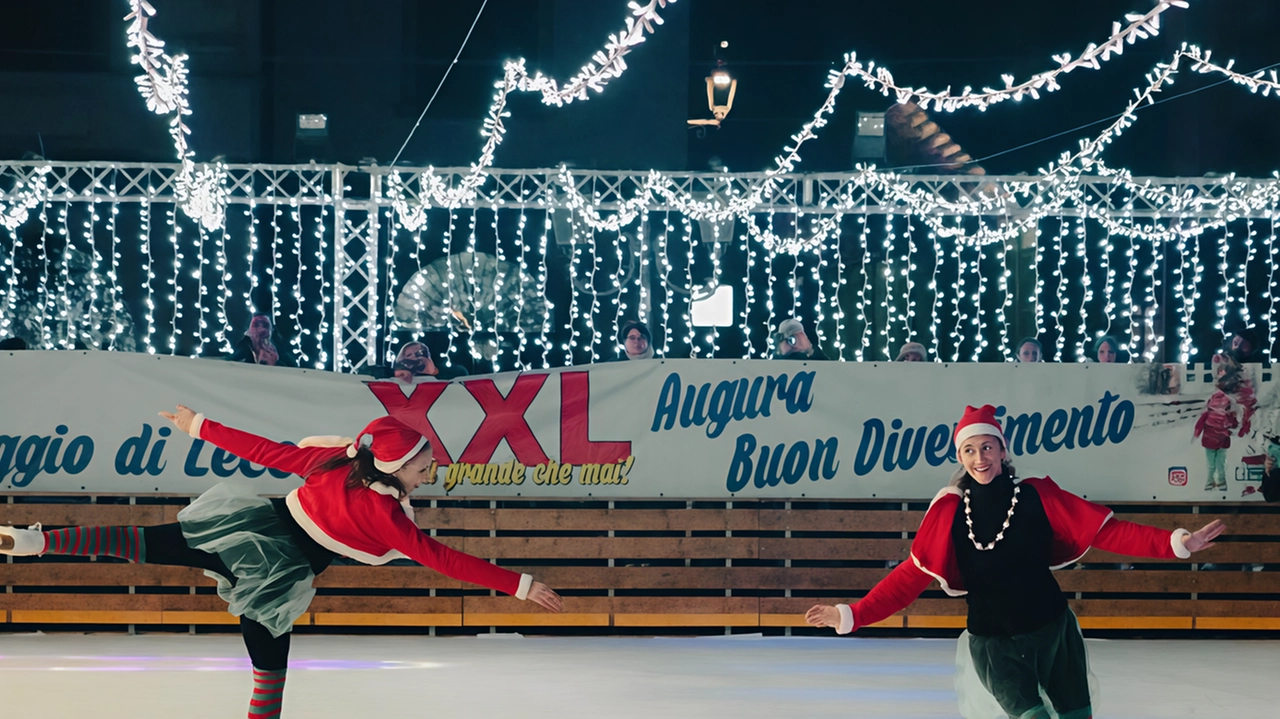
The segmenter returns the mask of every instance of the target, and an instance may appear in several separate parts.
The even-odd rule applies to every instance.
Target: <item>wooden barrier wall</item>
[[[418,524],[450,546],[534,575],[565,595],[565,612],[555,616],[530,604],[457,582],[420,566],[334,564],[317,579],[318,595],[299,624],[326,627],[533,627],[550,632],[570,627],[606,634],[618,628],[701,628],[803,627],[802,613],[815,603],[856,600],[889,572],[888,563],[904,560],[927,503],[872,501],[590,501],[416,499]],[[1218,516],[1229,524],[1225,541],[1187,561],[1129,560],[1094,549],[1080,564],[1056,573],[1085,629],[1181,630],[1210,629],[1280,630],[1280,507],[1254,503],[1198,505],[1112,505],[1120,517],[1165,528],[1196,528]],[[236,623],[199,570],[100,559],[7,557],[0,565],[0,614],[10,630],[46,625],[214,625]],[[0,523],[19,525],[42,522],[46,529],[72,525],[148,525],[173,522],[186,497],[38,497],[0,496]],[[909,630],[964,627],[964,600],[948,598],[935,585],[903,613],[876,625]]]

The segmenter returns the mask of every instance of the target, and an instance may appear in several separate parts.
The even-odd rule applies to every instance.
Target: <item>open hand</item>
[[[1199,530],[1183,538],[1183,545],[1191,552],[1196,552],[1214,545],[1213,539],[1222,534],[1226,527],[1221,520],[1214,520]]]
[[[194,411],[183,405],[177,405],[175,414],[163,411],[159,412],[159,415],[171,421],[184,433],[189,434],[196,415]]]
[[[836,606],[829,605],[815,605],[805,614],[805,620],[809,625],[817,627],[826,627],[837,628],[840,623],[840,613]]]
[[[546,585],[537,581],[533,581],[527,595],[527,599],[536,603],[549,611],[559,613],[562,609],[562,600],[560,596]]]

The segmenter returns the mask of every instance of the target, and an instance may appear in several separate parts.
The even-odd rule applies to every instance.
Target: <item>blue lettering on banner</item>
[[[682,428],[706,425],[705,433],[708,438],[718,438],[730,422],[770,416],[773,399],[781,401],[787,413],[793,415],[806,412],[813,406],[812,391],[815,371],[797,372],[792,378],[785,373],[775,376],[758,376],[752,379],[723,380],[713,386],[710,382],[699,385],[683,386],[679,373],[673,372],[666,379],[660,392],[650,432],[672,430],[678,421]]]
[[[74,475],[83,471],[92,459],[94,448],[93,440],[85,435],[76,436],[66,443],[65,451],[62,446],[69,429],[66,425],[58,425],[55,429],[55,436],[32,435],[27,437],[7,435],[0,435],[0,483],[9,478],[9,473],[13,471],[12,484],[15,488],[28,486],[40,474],[54,474],[61,472]]]
[[[826,440],[818,439],[813,442],[811,451],[809,442],[804,441],[793,443],[789,448],[786,443],[759,446],[754,434],[746,433],[737,437],[734,453],[727,476],[726,487],[729,492],[740,492],[753,482],[756,488],[774,487],[782,483],[793,485],[797,483],[807,474],[809,481],[828,480],[834,478],[839,467],[838,455],[838,440],[835,436]]]
[[[1107,390],[1094,406],[1054,409],[1045,416],[1036,412],[1004,417],[1003,428],[1010,453],[1016,456],[1037,454],[1042,448],[1046,452],[1122,443],[1132,430],[1136,412],[1133,403]],[[955,425],[904,427],[902,420],[894,418],[887,429],[882,418],[872,418],[865,421],[854,461],[854,474],[864,476],[880,467],[886,472],[912,469],[922,457],[931,467],[955,461],[954,447],[951,440]],[[998,418],[1004,416],[1007,409],[1001,405],[995,413]],[[741,438],[735,456],[735,463],[742,450]],[[730,475],[731,484],[735,474],[731,466]]]

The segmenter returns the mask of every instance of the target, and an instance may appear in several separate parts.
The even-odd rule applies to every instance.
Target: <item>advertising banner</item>
[[[253,482],[264,495],[285,493],[302,479],[249,463],[179,432],[156,414],[182,403],[222,423],[286,443],[321,434],[353,437],[370,419],[390,413],[420,431],[432,441],[436,480],[414,496],[657,498],[930,498],[957,469],[951,435],[965,405],[996,405],[1019,476],[1050,476],[1073,492],[1101,501],[1198,501],[1254,497],[1277,426],[1277,382],[1270,367],[1199,365],[851,363],[750,360],[649,360],[471,377],[446,383],[425,378],[415,384],[333,373],[131,353],[30,351],[0,354],[0,490],[35,493],[196,494],[226,479]]]

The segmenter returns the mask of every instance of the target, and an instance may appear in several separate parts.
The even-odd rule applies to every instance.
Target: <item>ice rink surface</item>
[[[491,635],[470,637],[335,636],[295,635],[282,717],[298,718],[577,718],[807,718],[915,719],[958,716],[953,683],[956,641],[928,639],[797,638],[746,636],[690,638],[556,638]],[[245,716],[251,685],[249,665],[239,638],[231,635],[146,635],[0,634],[0,717],[56,717],[225,719]],[[1093,670],[1102,684],[1097,719],[1260,718],[1280,716],[1280,641],[1088,640]]]

